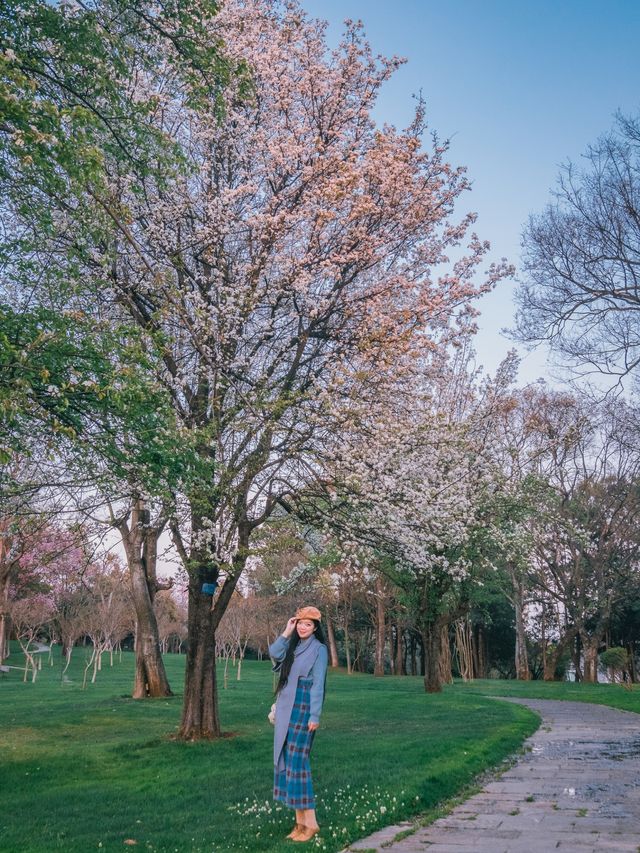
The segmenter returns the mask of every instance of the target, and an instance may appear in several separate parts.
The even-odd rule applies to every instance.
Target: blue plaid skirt
[[[315,809],[315,801],[310,770],[309,755],[315,733],[308,730],[310,711],[310,689],[314,680],[310,678],[299,678],[293,708],[283,749],[284,770],[275,769],[274,782],[274,799],[293,809]]]

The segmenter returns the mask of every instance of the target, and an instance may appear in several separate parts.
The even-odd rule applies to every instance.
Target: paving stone
[[[604,851],[633,851],[633,853],[637,853],[640,843],[640,839],[637,833],[634,834],[609,836],[605,835],[599,835],[598,840],[598,849]]]
[[[390,827],[350,846],[351,850],[371,849],[393,853],[530,853],[562,853],[639,852],[640,848],[640,773],[637,766],[640,753],[640,715],[585,703],[510,699],[530,707],[542,716],[541,728],[525,743],[529,749],[517,763],[445,817],[397,842],[393,841],[398,832],[405,831],[411,824]]]

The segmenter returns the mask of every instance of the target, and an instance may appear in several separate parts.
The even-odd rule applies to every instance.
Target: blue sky
[[[405,127],[413,110],[412,94],[423,91],[430,127],[452,140],[450,161],[467,167],[474,191],[464,197],[465,208],[478,212],[477,230],[481,238],[491,240],[493,258],[505,257],[518,266],[521,231],[530,213],[540,211],[548,200],[561,163],[570,158],[577,161],[587,145],[612,126],[615,112],[637,113],[640,108],[640,0],[397,0],[300,0],[310,15],[330,21],[329,43],[337,42],[344,18],[361,19],[375,52],[401,55],[408,60],[382,92],[376,118]],[[480,363],[492,371],[513,344],[499,334],[501,329],[512,325],[514,282],[505,282],[490,296],[482,300],[477,345]],[[528,382],[551,373],[545,350],[538,350],[522,359],[521,381]]]

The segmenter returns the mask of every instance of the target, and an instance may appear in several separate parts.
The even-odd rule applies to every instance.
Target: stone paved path
[[[517,700],[539,713],[543,719],[539,730],[524,743],[530,749],[516,764],[447,816],[395,843],[393,837],[412,826],[408,823],[383,830],[352,845],[349,850],[374,850],[392,853],[550,853],[557,850],[579,853],[604,853],[610,851],[640,851],[640,715],[585,703],[548,700]]]

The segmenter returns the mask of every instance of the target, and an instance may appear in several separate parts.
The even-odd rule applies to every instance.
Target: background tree
[[[627,650],[629,661],[630,679],[635,684],[638,680],[637,658],[640,647],[640,578],[636,572],[628,581],[624,600],[618,603],[613,612],[609,634],[610,643],[614,646],[622,646]]]
[[[173,594],[173,589],[169,590],[161,590],[155,598],[154,605],[158,627],[158,634],[162,653],[172,652],[177,653],[182,652],[184,643],[186,639],[186,608],[180,598]]]
[[[530,609],[532,589],[531,573],[535,544],[535,520],[545,513],[545,505],[548,495],[547,471],[544,461],[555,434],[552,428],[547,436],[540,428],[541,411],[545,411],[550,403],[544,388],[534,386],[518,390],[513,388],[505,397],[504,404],[495,413],[493,424],[495,432],[495,472],[497,488],[494,492],[489,522],[487,545],[498,571],[494,579],[513,608],[515,628],[515,671],[517,679],[526,680],[532,678],[528,657],[527,628],[527,615]]]
[[[233,658],[233,662],[236,669],[236,679],[241,681],[242,665],[250,639],[256,635],[256,627],[254,616],[253,596],[244,597],[237,590],[226,611],[217,635],[220,646],[224,650],[225,664],[224,684],[226,688],[229,656]]]
[[[83,581],[84,574],[92,559],[85,530],[80,528],[66,529],[53,523],[42,528],[40,535],[30,543],[29,551],[24,560],[40,567],[41,582],[51,604],[52,617],[48,627],[50,646],[54,638],[60,642],[62,655],[66,660],[65,672],[70,663],[73,647],[85,630],[90,606],[88,591]]]
[[[518,292],[517,336],[530,344],[546,341],[579,373],[593,371],[622,378],[628,375],[636,377],[640,358],[640,290],[637,273],[640,257],[640,120],[619,115],[614,129],[588,148],[580,164],[568,163],[561,172],[552,202],[543,213],[531,217],[524,234],[524,260],[525,280]]]
[[[425,687],[430,693],[440,690],[443,674],[450,678],[446,665],[441,665],[442,654],[448,657],[448,625],[468,607],[467,581],[480,556],[475,544],[475,530],[480,528],[491,478],[487,443],[495,400],[503,378],[481,390],[474,388],[473,377],[467,373],[468,356],[457,358],[437,362],[441,372],[438,384],[428,374],[413,384],[402,415],[390,431],[386,418],[370,423],[368,441],[347,434],[340,467],[335,468],[334,481],[341,484],[342,494],[327,510],[328,523],[343,523],[342,541],[348,548],[350,541],[370,545],[391,557],[391,563],[381,563],[393,583],[402,591],[401,600],[421,638],[426,663]]]
[[[127,588],[125,573],[116,559],[107,557],[103,560],[94,562],[85,573],[84,582],[88,588],[90,596],[90,607],[87,613],[84,631],[91,641],[91,653],[86,661],[83,686],[85,686],[88,673],[92,669],[91,683],[96,683],[97,673],[101,670],[103,655],[108,651],[113,666],[113,652],[119,644],[128,634],[133,633],[135,626],[135,620],[131,597]]]
[[[24,681],[27,681],[29,670],[31,670],[31,681],[35,682],[42,661],[35,655],[43,650],[43,641],[46,637],[47,627],[53,617],[52,603],[45,593],[38,593],[13,599],[9,608],[9,612],[14,636],[18,642],[25,659],[24,674]]]
[[[581,645],[575,657],[576,673],[580,674],[580,656],[584,658],[584,679],[591,681],[597,680],[597,654],[608,630],[613,608],[638,570],[638,538],[634,530],[637,512],[637,485],[639,458],[635,441],[637,430],[635,412],[622,402],[596,406],[591,401],[560,393],[548,392],[540,396],[532,424],[540,436],[541,453],[538,461],[545,474],[548,487],[533,526],[534,549],[531,576],[534,588],[540,592],[542,642],[553,638],[553,647],[543,648],[546,678],[554,678],[558,659],[578,637]]]
[[[22,506],[23,512],[3,518],[0,528],[0,553],[4,552],[4,558],[0,563],[0,627],[4,657],[9,655],[8,639],[11,633],[14,604],[37,595],[41,596],[41,604],[46,602],[52,613],[55,608],[55,598],[52,593],[55,579],[71,567],[78,576],[87,562],[79,537],[53,523],[46,514],[37,515],[33,506],[28,507]],[[8,509],[16,510],[16,503],[12,503]],[[41,629],[36,624],[36,633]],[[28,614],[34,613],[27,607]]]
[[[151,513],[143,499],[133,498],[123,514],[116,518],[110,506],[111,522],[121,535],[127,561],[132,601],[136,617],[135,645],[136,659],[136,671],[132,698],[155,697],[172,695],[161,654],[160,639],[154,603],[157,592],[161,589],[165,589],[172,584],[159,581],[157,575],[158,541],[168,521],[168,513],[165,507],[161,508],[152,522]]]
[[[61,579],[73,574],[74,578],[79,579],[88,562],[79,531],[68,531],[51,522],[45,514],[39,517],[32,510],[29,515],[14,517],[11,538],[13,557],[10,571],[6,576],[7,588],[4,609],[8,618],[7,637],[12,636],[18,641],[25,658],[25,681],[30,668],[34,682],[41,659],[34,656],[45,641],[50,646],[54,640],[63,636],[57,625],[58,606],[61,602],[59,594]]]

